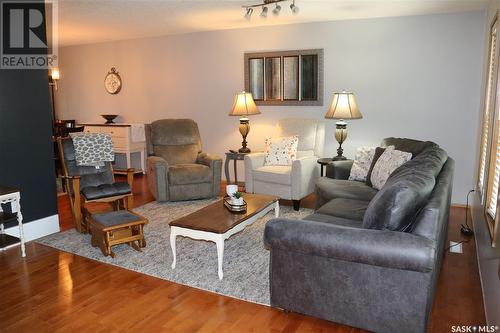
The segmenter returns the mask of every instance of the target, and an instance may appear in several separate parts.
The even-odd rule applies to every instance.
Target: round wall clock
[[[108,93],[113,94],[117,94],[121,89],[122,83],[120,75],[118,73],[114,67],[113,66],[106,76],[104,82],[105,88]]]

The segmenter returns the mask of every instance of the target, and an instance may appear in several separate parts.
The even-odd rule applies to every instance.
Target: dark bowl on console
[[[118,118],[118,115],[104,114],[100,115],[105,119],[106,119],[106,124],[111,124],[115,123],[113,121],[117,116]]]

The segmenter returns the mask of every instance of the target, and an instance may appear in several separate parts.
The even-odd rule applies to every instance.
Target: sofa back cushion
[[[151,124],[151,141],[154,155],[165,159],[169,165],[195,163],[198,155],[201,150],[201,141],[197,123],[190,119],[165,119],[156,121]]]
[[[381,148],[382,147],[394,146],[395,149],[411,153],[413,157],[415,157],[425,150],[430,147],[439,147],[436,143],[429,141],[421,141],[412,139],[404,138],[400,138],[390,137],[384,139],[381,144]]]
[[[439,173],[447,159],[447,155],[445,151],[435,145],[430,146],[413,159],[407,162],[393,172],[385,185],[374,197],[370,202],[366,211],[363,221],[363,227],[370,229],[385,229],[395,231],[400,231],[411,232],[417,215],[426,202],[429,196],[433,190],[436,182],[436,177]]]

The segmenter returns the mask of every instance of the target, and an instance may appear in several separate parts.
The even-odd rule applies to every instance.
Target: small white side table
[[[20,204],[20,191],[17,189],[8,187],[0,186],[0,214],[0,219],[4,216],[1,204],[11,204],[12,213],[16,213],[18,223],[19,231],[19,238],[21,247],[21,251],[22,257],[26,257],[25,248],[24,233],[23,229],[22,216]],[[0,232],[2,237],[5,237],[4,223],[0,223]],[[18,245],[17,241],[16,243],[7,246],[2,248],[2,250]]]

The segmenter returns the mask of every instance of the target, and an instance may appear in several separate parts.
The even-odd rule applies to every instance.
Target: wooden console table
[[[25,248],[25,243],[23,226],[22,219],[23,221],[20,205],[20,191],[17,189],[9,187],[0,186],[0,249],[3,250],[15,246],[20,242],[21,248],[21,253],[22,257],[26,257]],[[19,238],[5,234],[4,223],[9,222],[17,219],[19,230]],[[2,206],[4,204],[10,204],[11,208],[11,212],[4,212]]]

